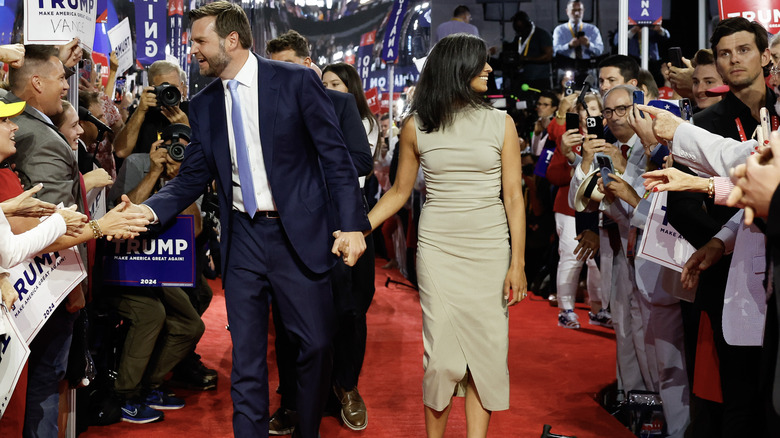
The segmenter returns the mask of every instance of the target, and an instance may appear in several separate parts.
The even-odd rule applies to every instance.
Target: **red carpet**
[[[594,401],[594,394],[615,379],[615,348],[613,331],[586,325],[578,331],[556,327],[557,310],[535,296],[510,309],[510,343],[511,409],[493,414],[489,437],[539,437],[545,423],[553,425],[552,432],[581,438],[628,437],[634,436]],[[359,387],[368,407],[369,421],[367,429],[361,432],[349,431],[331,416],[323,420],[321,431],[322,438],[341,437],[417,437],[425,435],[422,402],[422,359],[421,314],[416,290],[392,284],[385,288],[387,274],[398,280],[403,280],[398,271],[388,271],[377,268],[377,291],[368,316],[369,333],[367,353]],[[83,437],[232,437],[231,422],[232,409],[229,392],[230,354],[231,345],[226,323],[224,296],[214,281],[215,296],[205,316],[206,332],[197,349],[206,365],[220,371],[218,391],[198,392],[180,390],[177,394],[186,399],[187,407],[177,411],[166,411],[164,422],[142,425],[120,423],[105,427],[90,427]],[[465,421],[462,399],[456,399],[450,419],[447,436],[458,437],[465,436]],[[272,364],[270,388],[275,388],[279,380]],[[279,405],[278,395],[271,394],[272,411]],[[581,321],[587,321],[587,310],[577,309]],[[269,363],[274,364],[273,351],[269,351]]]

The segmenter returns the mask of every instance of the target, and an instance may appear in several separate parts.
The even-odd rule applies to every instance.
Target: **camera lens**
[[[159,105],[166,106],[174,106],[178,104],[181,100],[181,94],[177,87],[174,86],[167,83],[163,83],[154,89]]]
[[[168,152],[173,160],[179,162],[183,161],[185,151],[186,147],[180,143],[176,143],[168,146]]]

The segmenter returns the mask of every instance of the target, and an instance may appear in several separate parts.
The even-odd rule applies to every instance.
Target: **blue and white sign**
[[[53,45],[66,44],[74,38],[79,38],[81,46],[91,51],[93,46],[96,25],[97,5],[97,0],[25,0],[24,7],[25,16],[24,25],[24,44],[42,44]]]
[[[667,206],[667,192],[654,193],[650,210],[644,230],[643,237],[637,252],[637,256],[681,273],[683,267],[696,249],[668,222],[666,214]]]
[[[151,65],[153,62],[166,59],[165,52],[165,48],[167,41],[167,20],[168,14],[167,5],[167,1],[161,0],[135,0],[136,24],[136,38],[137,42],[136,51],[136,59],[145,67]]]
[[[30,343],[66,296],[87,276],[81,257],[76,249],[74,247],[56,252],[38,254],[9,269],[9,275],[8,280],[18,295],[18,299],[11,308],[10,312],[25,342]]]
[[[662,0],[629,0],[629,7],[628,12],[629,20],[629,24],[634,25],[661,25],[663,16],[662,6]]]
[[[143,287],[154,286],[194,287],[195,280],[194,219],[192,215],[179,215],[174,223],[156,238],[122,240],[110,241],[106,247],[104,259],[104,283],[117,285]]]
[[[0,335],[0,418],[2,418],[5,410],[8,406],[10,400],[28,357],[30,353],[30,349],[15,324],[9,313],[4,308],[0,308],[0,325],[5,328]]]
[[[394,62],[397,60],[402,28],[409,0],[395,0],[388,20],[387,27],[384,37],[384,41],[382,51],[382,59],[387,62]]]

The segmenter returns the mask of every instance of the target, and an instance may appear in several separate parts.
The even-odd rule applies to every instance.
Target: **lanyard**
[[[735,117],[735,122],[738,132],[741,141],[743,142],[747,141],[746,134],[740,119]],[[777,131],[780,126],[780,119],[776,116],[771,116],[770,118],[773,131]]]
[[[568,25],[568,28],[573,38],[576,38],[576,34],[573,29],[570,22],[566,25]],[[578,32],[581,31],[582,31],[583,25],[581,22],[579,25]]]
[[[523,54],[522,56],[526,57],[530,46],[530,41],[535,31],[535,25],[532,21],[532,28],[529,34],[525,40],[521,37],[519,37],[518,43],[523,42],[518,47],[518,52]]]

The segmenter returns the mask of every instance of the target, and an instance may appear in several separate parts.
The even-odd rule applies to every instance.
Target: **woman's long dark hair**
[[[454,112],[465,107],[489,107],[478,93],[473,90],[470,85],[471,81],[482,72],[488,59],[488,54],[485,42],[477,36],[460,33],[445,37],[434,46],[427,58],[416,87],[415,95],[410,108],[411,113],[416,113],[421,122],[420,129],[427,133],[446,128],[452,121]]]
[[[328,72],[334,73],[346,86],[348,90],[355,98],[360,115],[362,119],[368,119],[370,124],[370,130],[373,130],[377,123],[373,114],[370,109],[362,87],[362,82],[357,71],[354,66],[341,62],[327,65],[322,71],[323,75]]]

